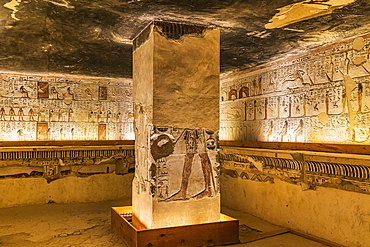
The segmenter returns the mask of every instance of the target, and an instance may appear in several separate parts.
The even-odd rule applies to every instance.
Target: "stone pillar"
[[[135,149],[136,153],[135,176],[133,183],[133,224],[140,225],[150,228],[157,228],[220,221],[219,165],[217,156],[219,121],[219,96],[220,36],[219,31],[208,27],[175,23],[153,21],[134,40],[133,62],[134,100]]]

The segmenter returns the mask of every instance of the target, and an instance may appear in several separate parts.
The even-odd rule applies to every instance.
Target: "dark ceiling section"
[[[288,53],[292,53],[330,43],[337,42],[349,37],[369,32],[370,5],[367,0],[359,0],[341,9],[337,9],[331,14],[295,23],[276,29],[265,29],[265,25],[277,12],[278,8],[302,1],[274,0],[247,1],[227,0],[223,1],[215,0],[177,0],[147,0],[137,1],[117,0],[38,0],[21,1],[15,14],[16,20],[11,16],[12,10],[2,6],[12,0],[0,0],[0,69],[30,72],[47,72],[116,77],[132,77],[132,39],[153,19],[196,23],[204,25],[213,25],[221,29],[221,73],[246,69],[284,56]],[[328,2],[324,0],[315,2]]]

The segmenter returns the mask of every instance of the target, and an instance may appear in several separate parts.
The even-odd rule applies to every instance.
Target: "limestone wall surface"
[[[132,79],[120,79],[66,75],[32,74],[28,74],[13,72],[0,72],[0,141],[33,141],[37,140],[44,141],[85,140],[134,140],[133,126]]]
[[[276,224],[314,235],[347,246],[370,246],[370,206],[370,156],[365,152],[358,156],[354,146],[352,154],[340,153],[279,150],[271,145],[289,142],[291,148],[298,143],[309,143],[326,146],[328,152],[332,148],[334,152],[336,144],[370,144],[370,86],[369,35],[365,35],[314,50],[293,58],[277,61],[249,70],[225,76],[221,80],[220,109],[220,140],[237,141],[242,145],[248,143],[268,143],[271,149],[222,146],[220,154],[221,172],[221,200],[223,205],[250,213]]]
[[[131,184],[133,176],[135,159],[133,145],[115,145],[111,146],[84,146],[58,147],[54,146],[42,147],[4,147],[0,149],[0,192],[2,195],[0,199],[0,207],[8,207],[33,204],[39,204],[51,202],[60,203],[83,202],[110,200],[124,198],[131,198]]]
[[[325,143],[370,144],[370,83],[369,36],[363,36],[321,48],[295,58],[272,62],[254,69],[226,76],[221,79],[221,93],[220,97],[221,105],[220,140],[227,140],[296,142]]]
[[[0,179],[0,208],[37,204],[56,203],[94,202],[121,199],[131,199],[131,185],[133,177],[133,173],[125,175],[109,174],[98,174],[86,177],[82,177],[70,176],[53,181],[49,184],[44,178],[32,178]]]

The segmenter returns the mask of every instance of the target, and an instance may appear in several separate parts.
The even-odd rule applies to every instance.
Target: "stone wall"
[[[3,196],[0,199],[0,207],[8,207],[22,205],[54,202],[58,203],[81,202],[86,202],[108,200],[123,198],[131,198],[131,185],[134,169],[134,145],[74,146],[64,146],[60,147],[56,146],[10,147],[1,148],[0,153],[0,192]]]
[[[368,233],[370,228],[370,195],[370,157],[366,155],[352,155],[304,151],[291,151],[224,147],[220,150],[221,174],[221,193],[222,204],[231,208],[248,212],[276,224],[314,235],[347,246],[369,246],[370,238]]]
[[[133,125],[132,80],[120,78],[119,79],[65,75],[35,74],[28,74],[13,72],[0,72],[0,141],[2,141],[0,151],[0,207],[8,207],[21,205],[54,202],[59,203],[97,201],[131,197],[131,183],[134,170],[134,144],[123,140],[134,140]]]
[[[324,47],[293,59],[279,61],[247,71],[225,77],[221,81],[221,112],[220,139],[225,140],[300,142],[370,144],[370,84],[369,37],[364,36],[342,43]]]
[[[62,75],[24,74],[1,72],[0,77],[0,141],[65,140],[119,140],[134,139],[133,126],[132,85],[132,79],[119,79]]]
[[[347,246],[369,246],[370,240],[369,236],[370,168],[370,157],[363,151],[361,155],[336,152],[336,144],[370,144],[370,64],[369,60],[370,42],[368,35],[321,48],[295,58],[272,62],[254,69],[222,77],[221,83],[220,107],[221,111],[220,139],[233,141],[237,145],[257,144],[249,146],[270,146],[271,149],[222,146],[220,154],[222,204],[232,208],[248,212],[276,224],[314,235]],[[296,142],[283,146],[304,149],[298,142],[325,146],[337,153],[293,150],[278,150],[279,145],[286,142]],[[351,153],[357,153],[354,147],[346,150]]]

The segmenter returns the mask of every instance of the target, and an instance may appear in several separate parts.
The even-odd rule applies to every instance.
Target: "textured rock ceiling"
[[[230,0],[221,1],[211,0],[156,0],[129,1],[123,0],[0,0],[0,70],[64,73],[116,77],[132,77],[132,40],[152,19],[191,22],[217,26],[221,31],[221,72],[226,73],[246,69],[274,59],[279,58],[325,44],[341,41],[349,37],[367,33],[370,27],[370,5],[368,0],[324,0],[318,1],[308,0],[304,1],[280,0],[248,0],[244,1]],[[268,24],[272,18],[272,23]]]

